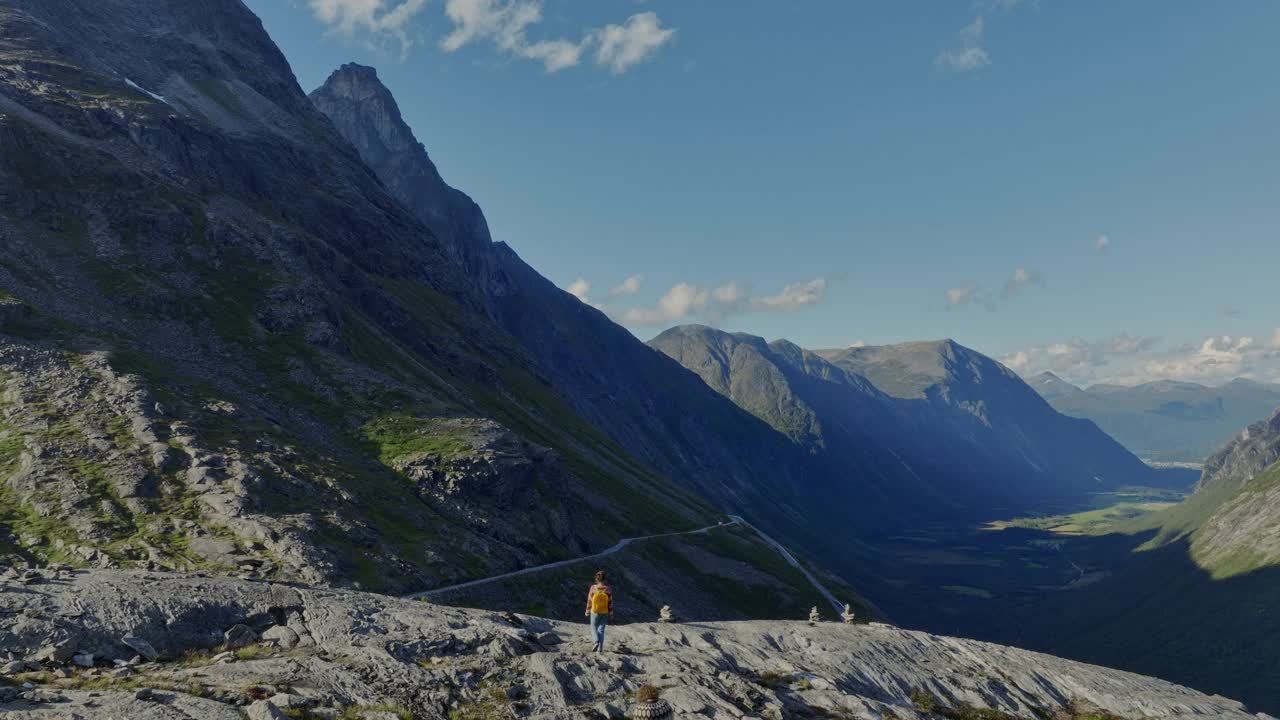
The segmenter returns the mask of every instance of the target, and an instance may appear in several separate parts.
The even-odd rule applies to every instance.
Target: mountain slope
[[[904,403],[929,432],[930,444],[937,443],[949,458],[975,457],[996,473],[1003,469],[1006,483],[1023,483],[1045,494],[1107,490],[1127,484],[1157,485],[1160,481],[1155,473],[1089,421],[1065,417],[1053,409],[1014,373],[986,356],[948,340],[821,351],[817,354],[848,371],[865,377],[880,389]]]
[[[580,417],[549,388],[535,359],[487,316],[487,299],[470,280],[466,258],[402,207],[297,85],[287,64],[258,21],[238,0],[2,1],[0,5],[0,356],[0,477],[0,554],[79,564],[200,569],[393,590],[419,588],[608,547],[620,536],[699,527],[719,518],[713,508],[642,465]]]
[[[1064,599],[1033,608],[1021,625],[1034,630],[1025,640],[1054,653],[1155,674],[1244,699],[1273,713],[1280,709],[1280,694],[1272,680],[1280,669],[1280,621],[1273,609],[1280,604],[1280,414],[1279,410],[1267,421],[1253,424],[1208,461],[1195,493],[1181,504],[1129,528],[1137,543],[1145,541],[1141,552],[1114,577]]]
[[[466,196],[444,184],[424,148],[401,118],[393,98],[371,69],[348,64],[334,73],[310,98],[364,154],[366,161],[399,199],[460,254],[472,257],[470,279],[482,296],[486,313],[526,350],[561,398],[577,412],[643,461],[726,509],[741,512],[780,536],[794,540],[807,534],[812,512],[832,513],[832,503],[816,503],[814,499],[830,488],[834,469],[815,462],[806,450],[707,387],[696,376],[634,338],[629,332],[539,275],[504,243],[491,243],[479,219],[464,227],[448,218],[471,217],[473,205]],[[857,507],[856,498],[845,497],[836,507]],[[399,148],[398,154],[384,152],[383,148]]]
[[[1089,419],[1141,457],[1163,461],[1200,462],[1228,442],[1239,428],[1267,416],[1280,402],[1280,385],[1237,379],[1216,388],[1187,382],[1160,381],[1131,386],[1100,385],[1081,389],[1049,373],[1043,373],[1027,380],[1056,409],[1067,415]]]
[[[1153,472],[1090,423],[1060,416],[1010,372],[986,357],[950,342],[812,352],[785,341],[767,343],[761,338],[691,325],[666,331],[650,343],[698,374],[711,387],[778,429],[811,452],[848,467],[905,467],[911,472],[859,479],[877,490],[895,512],[934,506],[965,510],[970,519],[1013,506],[1025,507],[1039,499],[1081,497],[1084,493],[1150,481]]]

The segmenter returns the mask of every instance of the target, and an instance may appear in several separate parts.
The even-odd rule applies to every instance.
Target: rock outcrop
[[[716,718],[826,716],[867,719],[936,717],[922,708],[985,708],[1005,713],[983,717],[1023,718],[1052,717],[1061,710],[1095,708],[1125,719],[1213,717],[1222,720],[1255,718],[1238,703],[1149,678],[999,646],[880,626],[762,622],[621,625],[610,628],[609,643],[628,652],[590,654],[585,626],[514,615],[450,608],[368,594],[206,577],[108,571],[72,571],[27,585],[0,586],[0,644],[20,667],[5,669],[7,677],[30,686],[0,688],[0,713],[23,720],[81,717],[191,718],[195,720],[294,717],[401,717],[426,718],[515,716],[555,718],[621,717],[638,687],[656,686],[677,717]],[[225,631],[239,626],[264,628],[264,643],[225,652]],[[93,656],[92,667],[68,669],[47,647]],[[144,640],[158,652],[158,660],[140,659],[124,637]],[[291,649],[267,637],[288,626],[300,641]]]

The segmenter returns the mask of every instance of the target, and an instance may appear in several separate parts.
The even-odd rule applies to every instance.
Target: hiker
[[[604,643],[605,629],[613,614],[613,595],[611,587],[607,584],[605,571],[601,570],[595,573],[595,581],[588,591],[586,614],[590,619],[590,624],[594,639],[594,652],[604,652]]]

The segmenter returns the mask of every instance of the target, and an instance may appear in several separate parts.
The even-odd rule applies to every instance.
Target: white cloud
[[[705,308],[710,296],[709,292],[687,283],[682,282],[674,286],[658,300],[657,305],[652,308],[634,308],[624,311],[621,316],[624,324],[639,326],[657,326],[687,318]]]
[[[308,5],[312,13],[320,22],[349,37],[362,33],[367,33],[376,38],[391,38],[399,44],[402,52],[406,52],[413,44],[407,25],[426,6],[426,0],[406,0],[396,3],[388,4],[387,0],[308,0]]]
[[[614,74],[621,74],[631,67],[648,59],[674,36],[675,30],[671,28],[663,28],[657,14],[653,12],[644,12],[633,15],[622,25],[610,24],[592,34],[598,44],[595,60],[598,65],[607,65]]]
[[[860,339],[849,343],[847,347],[852,349],[859,348],[867,347],[868,343],[865,341]]]
[[[725,304],[735,304],[739,303],[747,296],[748,292],[747,287],[735,281],[717,288],[713,292],[713,296],[716,301]]]
[[[640,290],[643,280],[643,276],[639,274],[635,274],[628,277],[621,283],[610,289],[608,293],[609,297],[616,297],[633,295]]]
[[[1093,246],[1096,252],[1101,253],[1107,252],[1111,244],[1111,241],[1108,235],[1102,234],[1097,237],[1093,242]]]
[[[525,58],[543,62],[546,72],[555,72],[579,63],[583,45],[564,39],[529,42],[525,30],[542,21],[541,0],[446,0],[445,14],[453,23],[453,30],[441,40],[440,47],[446,52],[453,52],[472,42],[484,39],[492,42],[499,50]]]
[[[775,294],[759,296],[752,295],[749,286],[735,280],[710,290],[683,281],[672,287],[651,307],[630,308],[613,315],[620,323],[631,326],[655,326],[680,322],[697,318],[712,324],[721,323],[730,316],[745,312],[773,313],[792,312],[823,301],[829,282],[824,278],[791,283]]]
[[[589,295],[592,283],[587,280],[582,278],[578,278],[567,287],[566,291],[573,295],[585,303],[589,303]]]
[[[454,28],[441,40],[440,47],[446,52],[454,52],[473,42],[490,41],[499,51],[519,57],[542,62],[547,72],[552,73],[580,64],[583,53],[590,47],[596,46],[595,62],[600,65],[607,65],[616,74],[621,74],[634,65],[650,57],[673,36],[675,29],[661,27],[661,21],[655,12],[646,12],[633,15],[622,25],[611,24],[589,31],[579,40],[560,38],[532,41],[528,37],[528,30],[542,21],[542,0],[446,0],[445,11]],[[381,0],[358,0],[362,2],[377,2]]]
[[[979,70],[992,64],[991,58],[984,45],[984,40],[988,22],[992,17],[1008,14],[1021,5],[1028,4],[1035,5],[1034,0],[1029,3],[1024,0],[980,0],[975,3],[976,13],[973,20],[955,35],[955,45],[939,53],[934,60],[935,68],[961,73]]]
[[[982,46],[985,29],[985,15],[979,14],[971,23],[960,30],[956,36],[957,46],[943,51],[936,56],[934,61],[935,67],[960,72],[967,72],[977,70],[990,65],[990,56]]]
[[[560,40],[542,41],[525,46],[520,52],[522,56],[530,59],[542,61],[547,72],[552,73],[579,64],[583,46],[566,40]]]
[[[775,295],[752,298],[751,308],[783,312],[793,312],[803,307],[818,303],[823,299],[827,286],[827,281],[824,277],[811,280],[788,284],[781,292]]]
[[[978,300],[978,288],[975,286],[967,287],[956,287],[945,290],[946,303],[949,307],[953,307],[965,305]]]
[[[1049,370],[1081,386],[1101,382],[1133,384],[1162,379],[1169,379],[1210,384],[1219,384],[1240,377],[1268,380],[1280,373],[1280,329],[1266,342],[1251,336],[1211,336],[1198,342],[1167,347],[1160,337],[1119,335],[1092,341],[1075,338],[1065,342],[1025,348],[1000,359],[1005,365],[1026,376]]]
[[[1034,271],[1030,271],[1020,267],[1016,269],[1010,279],[1006,282],[1003,294],[1004,299],[1011,299],[1020,294],[1023,290],[1032,285],[1036,285],[1043,286],[1044,282],[1043,277],[1040,273]]]

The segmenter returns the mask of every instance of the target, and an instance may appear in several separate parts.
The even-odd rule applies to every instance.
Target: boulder
[[[158,658],[160,653],[147,641],[141,638],[134,636],[126,636],[121,639],[121,643],[133,650],[140,656],[150,661]]]
[[[247,625],[241,624],[236,624],[224,633],[224,645],[229,649],[235,649],[245,647],[258,642],[259,636],[252,628]]]
[[[60,663],[64,663],[69,661],[75,656],[76,652],[74,645],[71,641],[67,640],[59,643],[46,645],[39,650],[36,654],[35,659],[41,661]]]
[[[246,720],[288,720],[288,718],[278,707],[268,700],[254,702],[245,709]]]
[[[314,704],[311,699],[301,695],[286,693],[279,693],[267,699],[266,701],[282,709],[300,709],[307,708]]]
[[[297,632],[286,626],[276,625],[269,628],[261,634],[261,640],[273,642],[282,649],[292,649],[298,645],[300,638]]]

